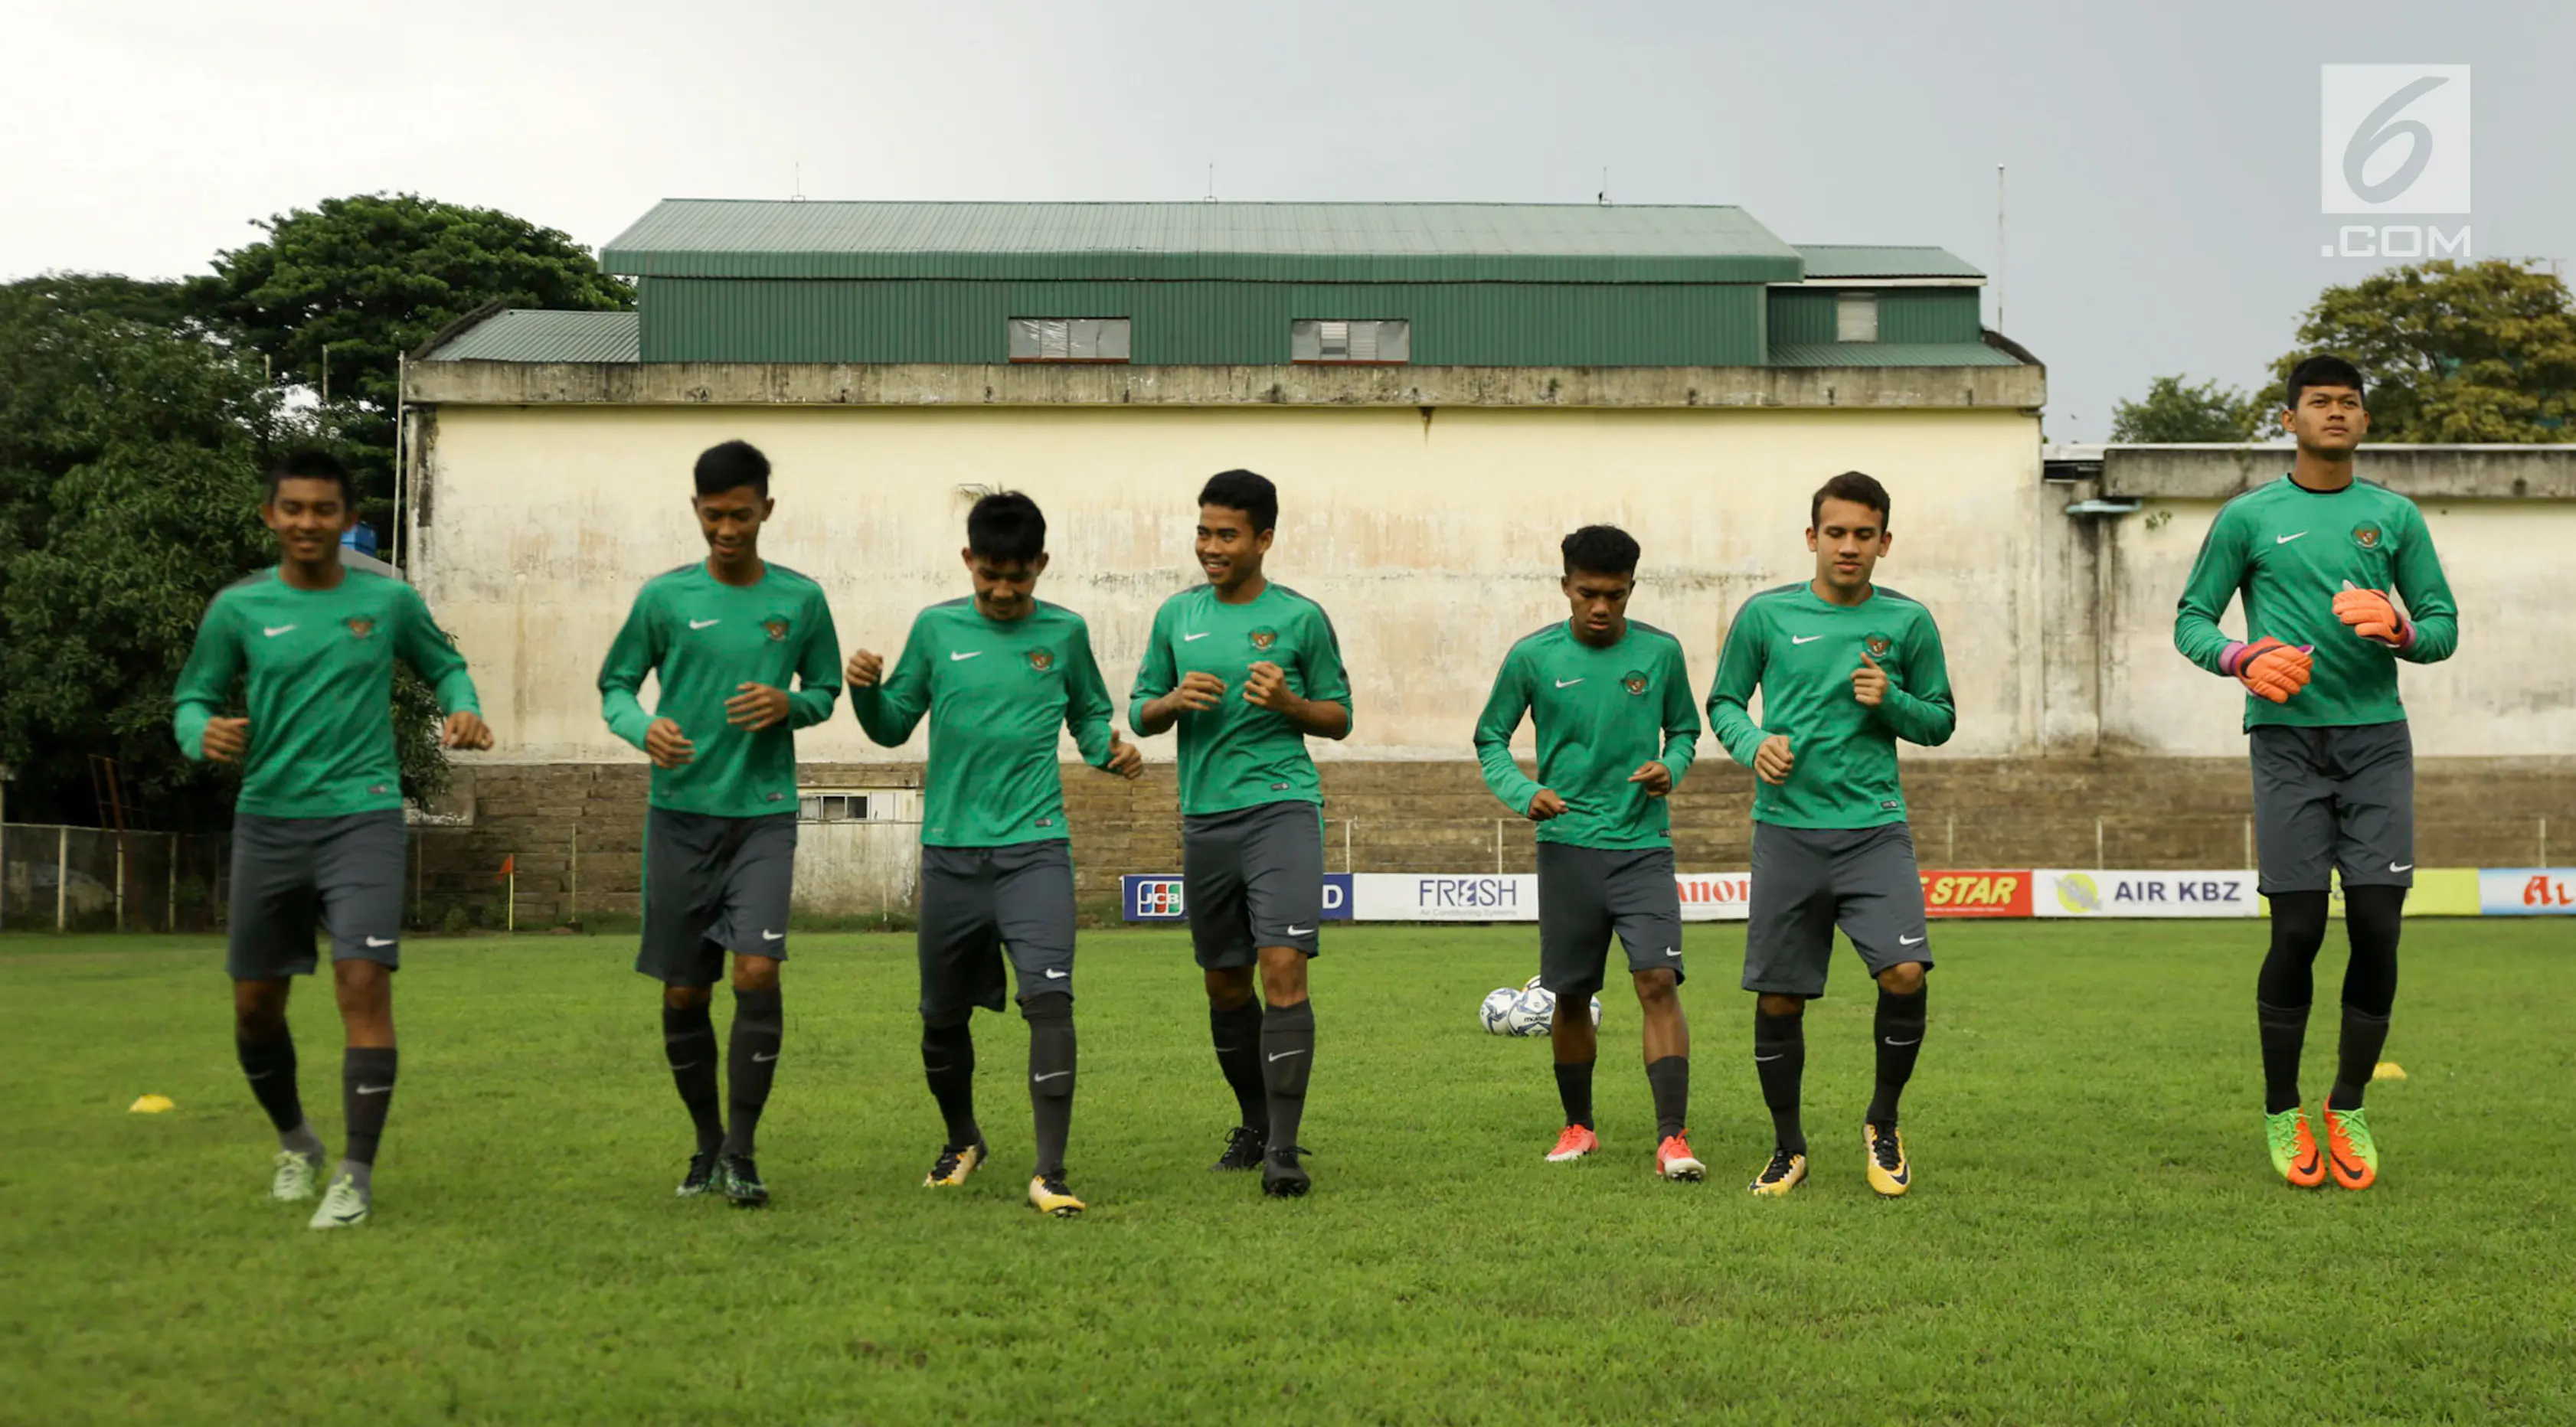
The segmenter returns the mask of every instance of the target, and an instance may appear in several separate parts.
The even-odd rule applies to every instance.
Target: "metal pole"
[[[114,930],[121,933],[123,929],[122,917],[125,899],[126,859],[120,838],[119,854],[116,860],[116,872],[114,906]]]
[[[1494,825],[1495,873],[1498,877],[1503,874],[1503,820],[1496,819]]]
[[[177,866],[179,858],[179,833],[167,834],[167,847],[168,881],[165,905],[165,931],[175,934]]]
[[[515,860],[513,855],[511,869],[507,884],[507,906],[505,914],[505,930],[515,933]]]
[[[2549,867],[2548,840],[2548,818],[2544,815],[2538,819],[2539,843],[2539,865],[2543,868]]]
[[[1948,866],[1955,869],[1958,865],[1955,850],[1955,813],[1945,814],[1946,836],[1945,859]]]
[[[57,932],[67,929],[68,844],[68,825],[58,827],[57,910]]]
[[[565,919],[567,923],[579,923],[578,900],[578,876],[579,846],[578,825],[574,824],[571,830],[571,847],[569,877],[569,894],[567,911]]]
[[[2253,842],[2253,825],[2250,814],[2243,819],[2244,867],[2250,870],[2256,867]]]
[[[2104,826],[2103,819],[2097,815],[2096,824],[2096,871],[2106,869]]]
[[[1350,873],[1355,871],[1352,860],[1352,829],[1356,820],[1345,820],[1345,872]]]
[[[2005,226],[2005,165],[1997,164],[1997,245],[1995,255],[1996,330],[2000,332],[2005,329],[2005,308],[2004,274],[2006,265]]]
[[[405,459],[407,439],[404,398],[407,381],[407,352],[397,352],[396,463],[393,475],[394,493],[394,509],[388,523],[389,562],[402,569],[401,545],[404,522]]]

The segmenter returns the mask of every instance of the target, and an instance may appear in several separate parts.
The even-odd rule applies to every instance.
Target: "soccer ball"
[[[1489,1034],[1502,1035],[1510,1034],[1509,1019],[1522,993],[1514,988],[1504,987],[1490,992],[1480,1007],[1480,1023]]]
[[[1525,992],[1542,990],[1542,976],[1533,976],[1526,981],[1521,989]]]
[[[1518,993],[1504,1020],[1504,1029],[1497,1033],[1528,1037],[1543,1037],[1551,1034],[1558,999],[1554,993],[1539,987],[1529,987]],[[1590,999],[1589,1010],[1593,1026],[1597,1029],[1601,1018],[1601,1003],[1596,995]]]

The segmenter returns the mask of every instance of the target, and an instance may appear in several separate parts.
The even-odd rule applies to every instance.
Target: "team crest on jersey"
[[[1642,696],[1648,689],[1648,677],[1643,671],[1632,671],[1622,675],[1622,685],[1630,695]]]
[[[2358,546],[2365,550],[2376,550],[2381,545],[2382,533],[2377,524],[2365,523],[2355,527],[2352,533],[2353,538]]]
[[[1892,651],[1892,642],[1889,637],[1881,633],[1872,632],[1864,637],[1863,648],[1872,659],[1884,658]]]
[[[354,638],[363,640],[371,636],[375,626],[373,619],[353,616],[343,620],[344,625]]]
[[[1251,630],[1248,637],[1253,648],[1258,651],[1269,651],[1274,645],[1278,636],[1275,630],[1266,626]]]
[[[790,621],[785,616],[773,615],[762,620],[762,626],[772,641],[783,641],[788,637],[791,626]]]
[[[1033,671],[1044,674],[1051,671],[1054,665],[1054,655],[1050,651],[1042,649],[1034,649],[1027,652],[1026,657],[1029,666]]]

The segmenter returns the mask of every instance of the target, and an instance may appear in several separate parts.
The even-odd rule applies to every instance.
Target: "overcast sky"
[[[790,3],[566,5],[453,0],[437,5],[96,1],[16,9],[6,24],[11,80],[0,92],[0,278],[62,268],[176,276],[255,236],[248,220],[341,193],[398,189],[514,211],[597,247],[663,196],[788,197],[854,199],[1197,199],[1214,183],[1222,199],[1591,201],[1607,165],[1614,202],[1739,204],[1789,242],[1932,243],[2002,275],[2003,327],[2050,364],[2050,439],[2102,439],[2112,402],[2175,370],[2248,384],[2291,343],[2297,317],[2322,286],[2363,276],[2378,260],[2321,257],[2339,222],[2320,207],[2320,61],[2473,65],[2476,256],[2576,258],[2575,4],[2415,3],[2081,5],[1604,3],[1145,3]],[[2008,251],[1995,249],[1995,167],[2009,165]]]

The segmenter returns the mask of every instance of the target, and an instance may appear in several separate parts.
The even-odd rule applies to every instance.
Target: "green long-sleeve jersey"
[[[1955,729],[1956,713],[1938,629],[1925,606],[1884,586],[1856,606],[1834,605],[1803,581],[1758,593],[1746,600],[1727,631],[1707,706],[1711,727],[1732,758],[1749,767],[1768,735],[1789,737],[1794,766],[1784,785],[1756,782],[1753,816],[1756,821],[1792,828],[1850,830],[1903,822],[1906,816],[1895,745],[1899,738],[1928,747],[1946,742]],[[1876,708],[1857,702],[1850,679],[1865,653],[1887,673],[1890,687]],[[1757,689],[1764,707],[1758,725],[1747,707]]]
[[[1072,611],[1040,602],[1021,619],[1002,621],[985,617],[969,597],[928,607],[917,615],[899,658],[878,686],[851,689],[852,710],[871,740],[889,748],[904,744],[926,713],[930,722],[922,843],[935,847],[988,847],[1067,838],[1056,729],[1069,729],[1086,764],[1104,767],[1110,755],[1114,706],[1094,656],[1086,623]]]
[[[2404,718],[2396,671],[2399,660],[2428,664],[2450,657],[2457,644],[2457,609],[2428,530],[2414,501],[2361,479],[2336,492],[2314,492],[2285,476],[2235,498],[2220,510],[2196,557],[2178,605],[2173,639],[2179,652],[2211,673],[2224,673],[2220,661],[2232,641],[2217,623],[2233,595],[2243,598],[2248,643],[2268,637],[2312,649],[2312,681],[2282,705],[2247,695],[2244,724],[2307,727],[2368,725]],[[2335,615],[2331,602],[2347,586],[2395,593],[2414,629],[2412,642],[2402,651],[2361,637]]]
[[[671,718],[694,747],[692,762],[652,771],[650,805],[672,811],[739,818],[795,811],[797,804],[793,731],[828,719],[842,683],[838,642],[825,596],[814,580],[769,562],[761,579],[748,587],[724,584],[701,561],[660,575],[643,585],[599,672],[603,717],[615,735],[641,750],[647,729],[658,718]],[[787,722],[755,732],[731,726],[724,706],[745,682],[789,690]],[[657,705],[648,713],[637,694],[648,672],[658,679]]]
[[[237,681],[244,685],[249,726],[237,812],[276,818],[320,818],[402,807],[392,713],[392,665],[399,658],[432,686],[442,712],[481,711],[465,662],[411,585],[373,572],[345,568],[339,586],[324,590],[297,590],[273,567],[228,586],[211,600],[175,689],[174,734],[187,758],[201,760],[205,726],[226,704]]]
[[[1631,849],[1670,845],[1669,802],[1628,779],[1649,761],[1662,761],[1677,788],[1694,760],[1701,725],[1680,641],[1665,631],[1632,620],[1619,640],[1603,648],[1587,645],[1563,621],[1518,640],[1505,658],[1474,731],[1474,743],[1487,785],[1505,805],[1523,816],[1541,788],[1556,792],[1568,811],[1536,826],[1539,841],[1602,849]],[[1537,780],[1521,772],[1508,745],[1526,713],[1537,731]]]
[[[1185,674],[1203,670],[1224,681],[1227,692],[1212,710],[1180,713],[1177,726],[1180,803],[1184,815],[1210,815],[1281,801],[1323,802],[1320,780],[1303,735],[1284,715],[1250,704],[1241,696],[1251,664],[1269,662],[1280,666],[1291,694],[1351,710],[1351,691],[1333,626],[1318,603],[1274,582],[1248,603],[1226,604],[1205,584],[1172,596],[1158,609],[1131,694],[1129,715],[1175,688]]]

